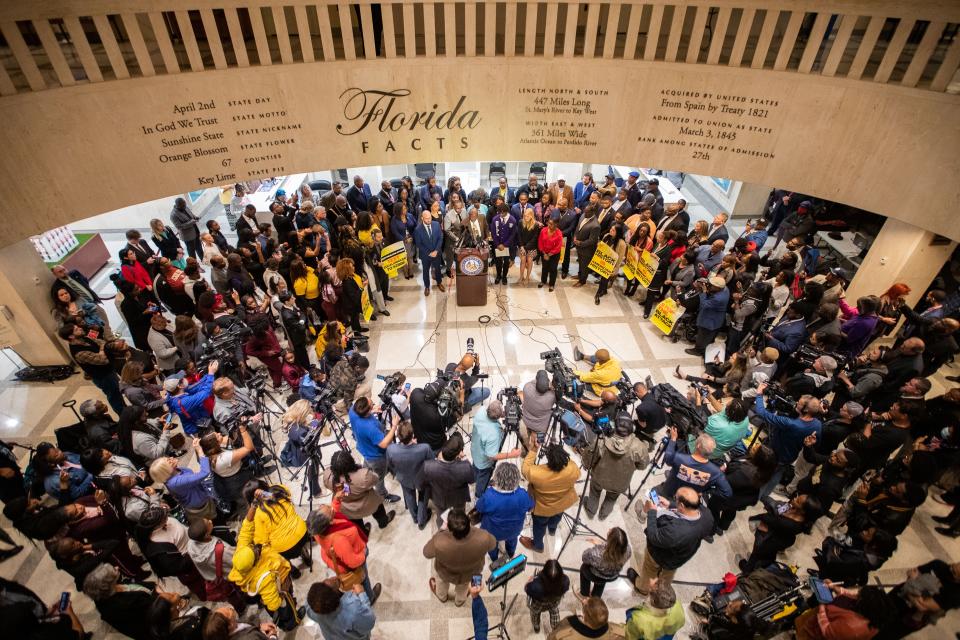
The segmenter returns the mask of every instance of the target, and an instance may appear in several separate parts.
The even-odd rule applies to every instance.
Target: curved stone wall
[[[504,160],[599,162],[658,167],[787,187],[871,210],[958,239],[960,231],[953,220],[960,198],[957,149],[960,144],[960,99],[944,91],[960,61],[954,3],[922,2],[910,7],[887,2],[774,3],[720,1],[711,3],[410,3],[331,5],[294,2],[263,8],[240,2],[168,1],[171,12],[159,13],[153,3],[93,1],[72,3],[46,2],[0,9],[0,29],[11,51],[0,73],[0,115],[5,125],[0,165],[7,175],[0,192],[10,211],[0,245],[80,218],[155,198],[244,179],[342,166],[443,161]],[[47,31],[61,14],[69,44]],[[76,53],[77,66],[69,64],[64,48]],[[383,12],[378,23],[370,20],[373,8]]]

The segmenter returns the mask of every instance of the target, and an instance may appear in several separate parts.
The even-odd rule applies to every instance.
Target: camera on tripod
[[[571,368],[566,365],[564,358],[558,347],[554,349],[540,353],[539,356],[544,362],[544,369],[552,375],[552,385],[558,396],[566,395],[576,400],[580,395],[581,391],[579,381]]]
[[[516,387],[504,387],[497,395],[497,399],[500,400],[504,407],[504,426],[507,431],[518,431],[521,417],[522,402]]]

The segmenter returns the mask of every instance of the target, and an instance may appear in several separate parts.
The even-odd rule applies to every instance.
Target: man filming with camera
[[[609,424],[613,429],[585,429],[586,444],[580,451],[584,469],[592,470],[591,480],[588,493],[584,501],[584,509],[591,518],[596,516],[599,510],[599,520],[605,520],[612,512],[620,495],[629,489],[631,480],[635,471],[644,469],[649,461],[648,446],[634,435],[634,424],[625,414],[619,421],[611,416]],[[605,436],[600,443],[596,443],[600,432]],[[606,492],[601,504],[600,498],[602,492]],[[612,393],[605,390],[604,396]],[[598,421],[590,419],[591,424]],[[583,409],[579,408],[583,416]]]
[[[410,395],[410,419],[417,442],[429,445],[435,455],[445,443],[447,438],[446,431],[454,423],[454,415],[445,416],[440,414],[439,401],[441,389],[440,383],[432,382],[421,388],[413,389]]]
[[[212,394],[215,375],[219,367],[219,362],[215,360],[208,363],[207,374],[193,385],[187,386],[184,372],[180,372],[164,379],[163,388],[167,395],[166,404],[169,410],[177,415],[185,433],[192,436],[196,434],[200,428],[208,426],[211,416],[204,404]]]
[[[385,433],[377,414],[378,410],[367,396],[360,396],[353,404],[349,411],[349,421],[356,443],[357,449],[363,457],[365,466],[378,475],[379,479],[376,485],[376,491],[387,502],[392,503],[400,500],[400,496],[388,492],[385,486],[385,480],[387,473],[386,449],[394,441],[396,432],[400,421],[400,415],[393,415],[392,422]]]
[[[769,444],[777,457],[777,467],[772,477],[760,491],[760,498],[768,496],[779,483],[787,467],[792,466],[804,446],[803,442],[806,437],[814,433],[820,439],[822,426],[818,417],[822,411],[821,402],[812,396],[806,395],[799,398],[794,408],[798,415],[794,417],[777,414],[765,408],[765,397],[769,384],[763,383],[757,387],[758,394],[755,399],[754,412],[770,430]]]
[[[594,394],[599,397],[603,391],[608,389],[613,390],[616,382],[621,378],[622,370],[620,363],[611,357],[607,349],[598,349],[594,356],[587,356],[575,347],[574,352],[574,360],[582,360],[592,363],[590,371],[574,371],[575,375],[582,383],[590,384]]]
[[[473,417],[473,426],[471,444],[471,456],[476,488],[476,495],[478,499],[482,496],[489,484],[490,478],[497,461],[512,458],[520,458],[521,450],[518,446],[510,451],[500,452],[506,434],[500,423],[505,413],[502,403],[495,399],[490,402],[486,407],[481,407]]]
[[[334,410],[341,419],[345,416],[356,397],[371,397],[371,384],[364,381],[369,365],[369,359],[355,351],[348,357],[341,359],[333,368],[330,373],[327,384],[335,399]]]

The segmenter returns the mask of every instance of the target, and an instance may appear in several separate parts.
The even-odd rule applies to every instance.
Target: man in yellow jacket
[[[298,608],[293,593],[292,583],[289,577],[291,568],[289,562],[269,546],[254,545],[254,517],[255,507],[251,506],[240,528],[232,568],[228,576],[229,580],[236,584],[250,596],[258,595],[280,628],[286,631],[293,629],[298,625],[304,614],[304,607]]]
[[[545,464],[535,464],[539,447],[535,432],[531,433],[527,453],[522,466],[522,473],[529,483],[528,489],[535,502],[533,513],[533,538],[522,536],[518,539],[524,547],[539,553],[544,551],[543,537],[547,530],[554,536],[564,511],[577,502],[578,497],[574,486],[580,475],[580,468],[571,459],[560,443],[548,443],[544,452]]]
[[[599,397],[604,390],[616,391],[615,384],[621,378],[622,370],[620,363],[611,357],[609,351],[605,349],[599,349],[594,356],[587,356],[574,347],[574,360],[585,360],[593,365],[589,371],[576,371],[575,374],[582,383],[590,384],[593,392]]]

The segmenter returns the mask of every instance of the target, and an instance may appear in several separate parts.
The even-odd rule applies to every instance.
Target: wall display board
[[[0,166],[10,178],[0,185],[0,194],[9,202],[32,202],[31,215],[8,220],[0,245],[74,220],[148,200],[229,183],[336,167],[423,162],[514,160],[598,163],[650,166],[774,185],[828,198],[901,219],[958,240],[960,229],[952,220],[960,202],[960,121],[957,96],[838,79],[725,67],[704,68],[662,62],[488,58],[465,65],[459,59],[421,59],[308,63],[140,78],[15,95],[0,99],[0,116],[6,124]],[[925,207],[901,206],[921,200]]]

